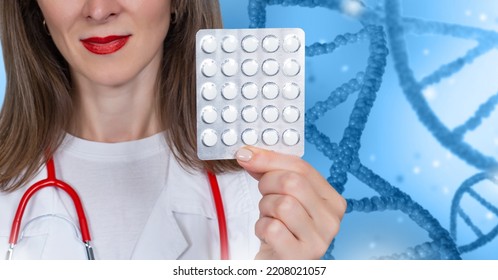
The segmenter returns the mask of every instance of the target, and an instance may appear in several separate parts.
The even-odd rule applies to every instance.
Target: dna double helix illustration
[[[328,181],[338,192],[343,193],[350,174],[375,191],[379,195],[357,199],[347,199],[348,205],[346,213],[357,212],[367,213],[388,210],[402,212],[429,234],[430,241],[411,247],[400,253],[378,257],[382,259],[461,259],[461,254],[475,249],[491,241],[498,233],[498,226],[488,233],[482,233],[466,214],[460,205],[463,195],[468,194],[498,216],[498,209],[475,191],[472,187],[486,178],[498,185],[497,172],[498,164],[495,158],[483,154],[464,141],[464,135],[480,126],[483,120],[491,115],[498,104],[498,94],[493,95],[479,107],[471,118],[461,125],[451,130],[447,128],[430,108],[422,93],[424,89],[455,74],[477,58],[495,48],[498,42],[498,33],[470,27],[403,17],[401,13],[400,0],[385,0],[382,8],[371,9],[359,1],[348,0],[250,0],[248,9],[251,28],[263,28],[266,24],[266,10],[269,5],[296,6],[312,8],[317,7],[325,8],[342,13],[348,12],[345,8],[354,6],[357,19],[363,27],[355,33],[347,33],[336,36],[333,41],[314,43],[306,47],[306,57],[312,57],[333,53],[338,49],[363,41],[368,41],[369,53],[366,69],[327,94],[317,93],[324,98],[311,106],[306,113],[306,140],[331,161]],[[465,181],[456,193],[452,203],[450,234],[429,211],[425,209],[408,195],[377,174],[361,162],[359,155],[362,135],[381,85],[388,57],[393,60],[401,88],[420,121],[443,146],[470,165],[483,172]],[[420,34],[434,34],[452,36],[475,40],[479,44],[457,60],[441,66],[436,71],[419,81],[416,80],[410,67],[404,38],[407,33]],[[333,143],[328,136],[319,129],[316,122],[328,112],[343,103],[355,93],[358,95],[341,139],[338,143]],[[477,239],[469,244],[458,247],[455,242],[458,216],[475,232]],[[323,259],[332,259],[333,242]],[[357,13],[359,7],[362,13]]]
[[[423,89],[453,75],[475,60],[498,46],[498,33],[479,29],[450,24],[440,23],[411,19],[402,19],[400,12],[400,0],[385,0],[385,23],[388,29],[391,51],[401,86],[408,100],[417,114],[420,120],[440,143],[464,161],[484,172],[471,177],[460,186],[453,199],[451,210],[451,235],[456,240],[457,216],[461,217],[465,223],[476,233],[477,239],[469,244],[460,246],[459,251],[463,253],[476,249],[491,241],[498,233],[498,226],[485,235],[472,222],[460,205],[463,194],[467,193],[485,207],[494,213],[498,213],[497,208],[471,188],[484,179],[488,179],[498,185],[497,174],[498,163],[495,158],[483,154],[471,146],[463,140],[465,134],[475,129],[481,125],[483,120],[491,115],[498,105],[498,93],[491,96],[485,102],[480,105],[472,117],[462,124],[451,130],[445,126],[429,107],[422,93]],[[409,31],[421,34],[427,33],[451,36],[475,40],[479,44],[464,55],[449,63],[442,66],[431,74],[417,83],[409,66],[406,44],[403,39],[404,33]]]

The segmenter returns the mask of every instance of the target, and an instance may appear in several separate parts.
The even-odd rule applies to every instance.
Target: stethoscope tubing
[[[219,230],[220,238],[220,260],[228,260],[229,258],[228,237],[226,220],[223,202],[216,175],[211,172],[207,172],[211,187],[212,191],[213,198],[215,205],[217,214]]]
[[[46,162],[47,170],[47,178],[37,182],[30,187],[24,194],[19,203],[12,225],[9,240],[9,251],[11,252],[18,241],[20,229],[24,212],[32,196],[38,191],[47,187],[55,187],[61,189],[69,195],[73,202],[78,218],[82,239],[82,241],[85,245],[88,260],[94,260],[93,249],[91,245],[91,238],[85,213],[80,199],[76,191],[66,183],[56,178],[55,167],[53,159],[51,158]],[[10,252],[10,257],[13,255]]]
[[[49,158],[46,163],[47,171],[47,178],[33,184],[23,195],[19,203],[12,225],[9,240],[9,248],[7,254],[6,259],[11,260],[14,248],[18,241],[23,215],[28,204],[33,195],[38,191],[47,187],[55,187],[61,189],[69,195],[73,202],[78,218],[81,234],[82,242],[84,243],[88,260],[93,260],[95,259],[91,242],[91,238],[88,224],[82,203],[77,193],[69,184],[57,179],[55,169],[53,158]],[[223,202],[216,175],[208,171],[207,173],[210,185],[217,214],[220,237],[220,259],[225,260],[229,260],[229,252],[227,226]]]

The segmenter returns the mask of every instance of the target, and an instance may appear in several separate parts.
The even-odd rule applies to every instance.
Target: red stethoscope
[[[46,163],[47,171],[47,178],[37,182],[30,187],[24,194],[20,201],[12,224],[9,242],[9,248],[7,252],[7,260],[11,260],[14,250],[14,248],[18,241],[21,223],[26,206],[33,195],[38,191],[46,187],[56,187],[66,192],[72,200],[78,217],[82,240],[85,246],[88,261],[89,260],[95,260],[94,256],[88,224],[80,198],[74,189],[68,184],[56,178],[54,161],[51,157]],[[220,237],[220,255],[222,260],[228,260],[228,238],[226,221],[224,209],[220,191],[216,175],[211,172],[207,172],[209,180],[217,214]]]

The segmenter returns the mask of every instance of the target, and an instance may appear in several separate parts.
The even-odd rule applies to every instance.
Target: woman
[[[315,259],[321,257],[336,234],[345,209],[345,202],[315,170],[299,158],[250,147],[240,149],[236,155],[237,161],[201,161],[196,158],[195,111],[195,34],[200,28],[221,28],[221,20],[218,1],[158,0],[139,1],[131,0],[17,0],[0,2],[1,32],[7,81],[6,95],[0,118],[0,249],[7,250],[9,229],[20,198],[28,186],[48,176],[44,164],[53,157],[57,177],[75,188],[84,203],[97,259],[214,259],[219,258],[218,225],[205,170],[217,173],[226,212],[231,258],[296,259]],[[34,196],[23,218],[24,236],[16,247],[14,258],[74,258],[85,257],[70,221],[77,221],[72,203],[63,191],[47,187]]]

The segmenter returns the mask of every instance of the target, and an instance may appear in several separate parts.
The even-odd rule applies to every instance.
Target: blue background
[[[466,163],[441,145],[419,120],[402,92],[390,55],[385,75],[361,141],[360,157],[363,164],[406,193],[430,212],[445,228],[449,229],[451,203],[455,192],[462,182],[480,171]],[[361,259],[401,252],[407,248],[430,240],[427,233],[416,225],[404,213],[392,211],[366,214],[352,213],[345,216],[335,245],[334,256],[340,259]],[[448,128],[453,128],[463,123],[472,116],[480,105],[498,91],[497,67],[498,52],[494,50],[477,59],[461,71],[423,91],[430,106]],[[319,100],[325,99],[331,91],[365,69],[368,53],[368,42],[364,41],[342,48],[329,55],[307,58],[306,69],[308,81],[306,85],[306,103],[308,108]],[[354,33],[361,29],[360,23],[355,19],[340,12],[321,8],[268,6],[266,27],[301,27],[306,33],[307,46],[317,42],[329,42],[339,35],[347,32]],[[402,1],[403,15],[412,17],[476,27],[489,30],[498,30],[498,3],[494,1],[456,0],[406,0]],[[406,38],[410,62],[416,78],[420,80],[441,66],[454,60],[476,45],[476,41],[441,36],[408,34]],[[498,115],[495,111],[482,125],[465,136],[466,141],[481,152],[496,159],[498,154]],[[340,141],[355,99],[354,96],[316,122],[317,126],[335,142]],[[220,0],[225,28],[247,28],[249,24],[247,9],[247,0]],[[460,203],[476,225],[485,233],[498,226],[498,216],[467,196]],[[323,156],[311,145],[307,145],[304,158],[322,173],[325,177],[329,176],[330,161]],[[469,253],[462,254],[463,259],[498,259],[498,242],[496,238],[490,243]],[[347,198],[372,197],[375,193],[350,175],[344,194]],[[490,202],[498,206],[498,186],[488,182],[481,182],[475,189]],[[459,220],[457,242],[460,246],[476,239],[475,234]],[[5,75],[2,68],[0,72],[0,89],[5,88]],[[365,1],[372,8],[384,1]],[[0,93],[0,104],[3,97],[3,89]]]

